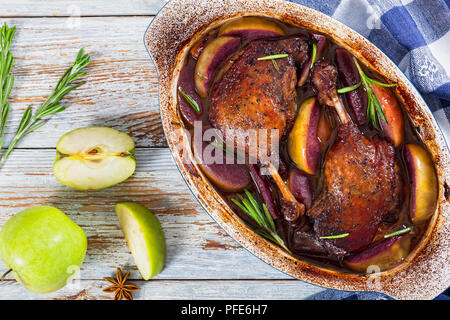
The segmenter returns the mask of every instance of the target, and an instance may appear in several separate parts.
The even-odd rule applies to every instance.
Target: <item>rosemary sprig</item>
[[[352,86],[342,88],[337,90],[338,93],[341,94],[353,91],[360,87],[360,86],[362,82],[360,80],[360,82]]]
[[[313,43],[312,52],[312,57],[311,62],[310,69],[312,68],[315,62],[317,53],[317,47],[316,43]]]
[[[388,238],[399,235],[404,234],[409,232],[414,229],[413,228],[412,226],[405,228],[394,232],[386,235],[385,234],[384,238]]]
[[[200,112],[200,109],[197,103],[188,95],[179,87],[178,89],[180,93],[183,97],[197,114],[201,113]]]
[[[261,61],[265,60],[269,60],[285,58],[289,56],[288,54],[277,54],[273,55],[270,55],[258,58],[257,60]]]
[[[211,145],[218,149],[219,149],[228,154],[232,154],[234,156],[235,154],[226,149],[222,144],[217,143],[213,141],[209,142],[210,144]]]
[[[245,213],[257,223],[262,229],[262,230],[255,231],[262,236],[278,244],[287,251],[290,252],[282,239],[277,233],[274,221],[269,212],[265,203],[261,203],[257,200],[256,196],[251,193],[246,189],[244,191],[247,198],[244,198],[242,195],[238,194],[239,199],[240,198],[241,202],[240,202],[233,198],[230,200],[235,204]]]
[[[344,238],[350,235],[348,234],[350,233],[343,233],[345,234],[333,235],[320,237],[320,239],[337,239]]]
[[[66,110],[64,109],[66,108],[58,103],[65,95],[83,85],[86,82],[73,83],[78,79],[86,74],[82,70],[90,64],[90,56],[83,53],[83,49],[80,49],[73,65],[67,69],[58,82],[53,92],[33,115],[32,112],[31,106],[28,106],[23,115],[15,135],[9,147],[0,160],[0,164],[5,161],[20,140],[33,131],[44,125],[49,119],[43,119]]]
[[[245,163],[245,155],[244,155],[236,150],[237,151],[233,151],[224,146],[223,141],[222,143],[218,143],[214,141],[210,141],[209,144],[218,149],[222,151],[227,155],[229,155],[235,158],[240,162],[237,163]]]
[[[336,91],[341,94],[353,91],[360,87],[361,83],[365,89],[368,96],[367,118],[377,130],[381,130],[380,127],[380,121],[382,120],[387,123],[387,121],[382,109],[381,105],[370,84],[376,84],[385,87],[393,87],[398,84],[388,84],[382,83],[367,76],[362,69],[359,64],[356,58],[354,58],[354,61],[358,70],[361,79],[360,82],[352,86],[341,88]]]
[[[16,30],[14,25],[11,29],[5,22],[0,31],[0,44],[1,48],[0,57],[0,150],[3,146],[4,142],[3,136],[7,121],[9,113],[9,104],[8,100],[12,87],[14,83],[14,76],[10,73],[14,63],[14,59],[10,50],[10,46]]]

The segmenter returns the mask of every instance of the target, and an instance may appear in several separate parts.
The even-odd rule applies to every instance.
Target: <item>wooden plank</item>
[[[58,0],[49,0],[36,2],[32,0],[7,0],[2,2],[2,8],[0,16],[5,17],[20,17],[59,16],[71,16],[75,17],[84,16],[110,16],[139,15],[155,15],[159,10],[168,0],[130,0],[126,1],[120,0],[71,0],[70,2]]]
[[[287,279],[291,278],[268,265],[251,254],[228,236],[205,212],[190,193],[171,158],[168,149],[137,149],[137,173],[127,181],[114,187],[97,191],[80,191],[71,189],[60,184],[52,175],[55,150],[16,150],[8,160],[0,172],[0,227],[13,215],[28,207],[40,205],[53,205],[67,213],[70,218],[84,229],[88,238],[88,253],[81,272],[82,279],[101,279],[118,266],[132,272],[132,277],[139,280],[139,275],[122,234],[114,209],[115,203],[125,201],[136,201],[148,207],[159,217],[167,238],[168,251],[167,264],[164,272],[159,275],[157,279]],[[0,272],[7,269],[0,264]]]
[[[19,143],[19,148],[43,148],[54,147],[59,137],[69,130],[85,126],[109,126],[128,133],[134,137],[137,147],[165,147],[166,143],[160,121],[157,91],[157,78],[156,71],[147,53],[142,40],[143,35],[152,17],[101,17],[99,18],[82,18],[79,26],[72,26],[67,18],[3,19],[11,25],[16,25],[18,29],[11,49],[17,61],[12,71],[16,79],[11,95],[11,114],[6,131],[7,143],[16,130],[24,109],[30,104],[35,108],[46,99],[66,68],[72,64],[78,50],[83,47],[92,57],[93,63],[87,70],[88,74],[85,78],[87,83],[62,101],[63,105],[67,106],[67,110],[51,119],[46,125]]]
[[[195,281],[189,280],[183,281],[152,280],[148,281],[129,281],[141,287],[141,290],[133,293],[134,299],[161,300],[176,300],[183,299],[187,300],[198,299],[206,299],[235,300],[244,299],[295,300],[306,299],[324,290],[323,288],[307,284],[303,282],[295,280],[278,280],[274,281],[254,280],[238,281],[234,280],[228,281],[224,280],[202,281]],[[101,291],[109,284],[103,281],[81,280],[70,284],[66,287],[54,293],[46,294],[35,294],[26,290],[17,283],[13,281],[8,281],[0,282],[0,299],[10,300],[17,299],[57,299],[82,300],[111,299],[112,295]]]

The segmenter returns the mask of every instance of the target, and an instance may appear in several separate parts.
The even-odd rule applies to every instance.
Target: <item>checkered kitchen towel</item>
[[[438,122],[445,136],[448,145],[450,146],[450,11],[450,0],[288,0],[320,11],[351,27],[373,43],[398,65],[423,96]]]
[[[437,120],[445,136],[448,145],[450,145],[450,11],[450,0],[286,0],[318,10],[345,24],[358,32],[374,44],[396,63],[421,93]],[[389,299],[389,297],[375,293],[360,293],[332,290],[326,290],[310,298],[315,299]],[[447,295],[442,294],[437,299],[449,299]]]

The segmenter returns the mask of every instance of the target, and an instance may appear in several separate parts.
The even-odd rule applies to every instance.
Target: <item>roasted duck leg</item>
[[[403,197],[403,182],[399,165],[396,161],[394,147],[388,142],[378,137],[370,139],[364,136],[352,121],[344,107],[339,100],[336,90],[336,83],[337,73],[335,67],[326,61],[317,62],[312,71],[312,81],[318,92],[318,98],[321,103],[335,108],[341,121],[335,143],[327,153],[324,170],[325,181],[322,193],[314,202],[311,209],[305,214],[313,221],[315,233],[321,237],[349,233],[347,237],[323,240],[324,245],[329,252],[339,257],[361,250],[371,243],[384,216],[398,209]]]
[[[226,137],[232,132],[235,138],[245,142],[244,147],[247,154],[251,148],[251,143],[246,135],[250,131],[266,130],[267,134],[266,139],[262,139],[259,135],[257,146],[260,154],[268,151],[271,144],[271,130],[277,130],[279,139],[286,135],[292,126],[295,117],[296,99],[297,67],[303,66],[308,58],[308,45],[305,39],[297,37],[278,40],[257,40],[251,42],[234,57],[232,65],[226,65],[226,69],[219,72],[221,79],[217,79],[212,89],[210,97],[210,122]],[[285,217],[290,220],[303,215],[305,207],[295,199],[283,181],[274,165],[270,162],[267,168],[280,190],[284,201],[283,205]],[[261,58],[277,54],[289,54],[285,58],[273,60],[258,60]]]

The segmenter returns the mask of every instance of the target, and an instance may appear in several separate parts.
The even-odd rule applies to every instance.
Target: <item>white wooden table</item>
[[[88,238],[88,252],[80,274],[81,279],[55,293],[40,295],[29,292],[13,280],[0,281],[0,299],[110,299],[112,295],[101,292],[107,285],[102,277],[114,275],[116,267],[121,267],[124,272],[131,271],[131,279],[143,289],[133,295],[138,299],[303,299],[324,289],[294,279],[280,272],[256,258],[232,239],[208,216],[188,190],[172,159],[164,138],[159,116],[156,71],[145,50],[142,39],[145,29],[166,0],[82,0],[70,1],[0,0],[0,22],[18,26],[12,49],[16,62],[13,72],[16,78],[11,97],[11,113],[7,129],[7,143],[11,138],[25,108],[30,104],[37,107],[51,91],[61,74],[72,62],[79,48],[84,47],[94,60],[88,70],[87,83],[62,101],[67,110],[51,119],[49,123],[24,139],[0,170],[0,227],[13,215],[28,207],[49,204],[59,208],[84,229]],[[66,131],[85,126],[109,126],[130,134],[135,139],[138,168],[133,177],[121,184],[105,190],[85,192],[73,190],[60,184],[52,174],[56,142]],[[151,281],[142,281],[122,234],[114,209],[115,203],[126,200],[139,202],[151,209],[160,219],[167,239],[168,255],[165,270]],[[0,274],[7,270],[0,261]]]

